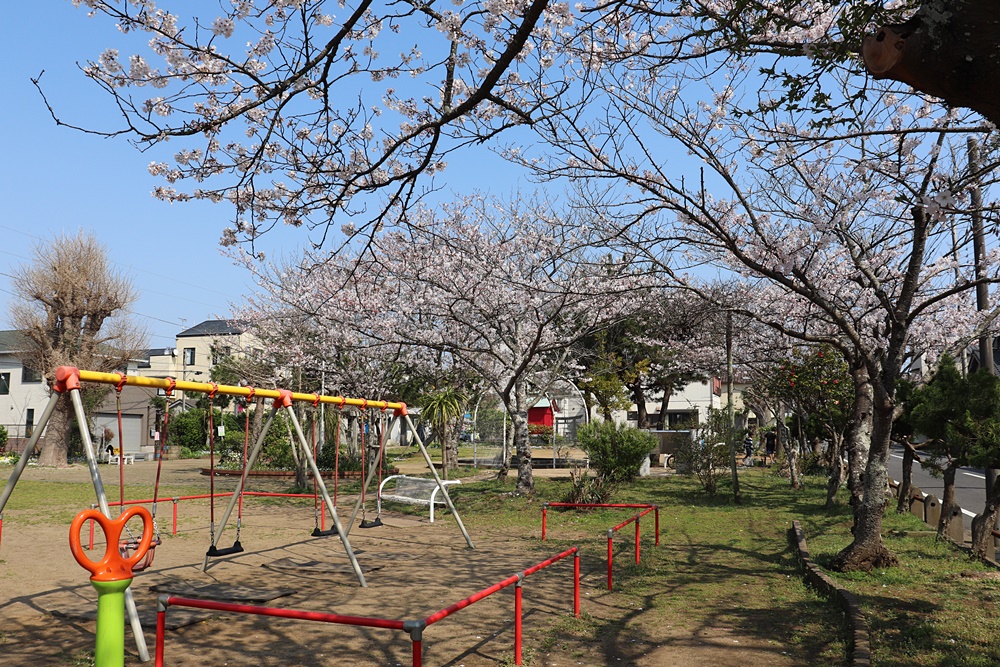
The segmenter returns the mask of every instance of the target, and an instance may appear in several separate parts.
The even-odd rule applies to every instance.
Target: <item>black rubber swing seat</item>
[[[311,536],[316,537],[323,537],[335,535],[337,534],[336,528],[335,526],[326,530],[322,530],[317,527],[312,531]]]
[[[231,547],[220,549],[213,545],[209,549],[205,554],[209,557],[220,557],[242,553],[244,549],[238,539]]]
[[[368,521],[364,519],[360,523],[359,527],[364,529],[367,528],[372,528],[379,527],[384,525],[381,520],[380,517],[376,517],[373,521]]]

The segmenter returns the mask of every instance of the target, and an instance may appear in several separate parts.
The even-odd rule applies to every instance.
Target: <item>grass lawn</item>
[[[741,470],[742,505],[734,504],[724,484],[716,497],[707,497],[693,477],[644,478],[618,493],[613,501],[653,503],[660,505],[661,546],[653,547],[653,515],[642,519],[642,564],[633,564],[633,528],[627,526],[615,539],[615,589],[609,602],[577,619],[561,620],[534,649],[537,664],[549,664],[548,656],[583,657],[613,643],[617,652],[634,645],[636,661],[649,645],[668,646],[674,639],[669,628],[724,627],[762,640],[808,664],[845,665],[848,650],[842,616],[835,604],[804,586],[787,534],[792,521],[801,520],[814,561],[825,567],[850,540],[851,512],[844,502],[832,510],[824,509],[825,479],[807,477],[804,491],[791,492],[786,481],[765,469]],[[982,666],[1000,664],[1000,617],[995,610],[1000,594],[1000,573],[972,560],[950,544],[937,542],[924,524],[909,515],[896,515],[892,503],[884,524],[885,543],[900,558],[901,567],[867,573],[831,574],[860,597],[872,631],[873,663],[879,667]],[[462,470],[463,484],[448,488],[473,538],[487,531],[539,539],[542,502],[566,500],[570,481],[536,478],[536,494],[530,498],[513,495],[515,470],[506,482],[470,480]],[[551,510],[547,519],[552,553],[579,544],[593,582],[603,573],[607,529],[635,513],[629,510]],[[28,511],[19,520],[57,525],[68,523],[75,511],[94,502],[90,482],[62,483],[22,480],[7,509]],[[425,515],[426,507],[391,504],[392,509]],[[160,489],[163,496],[196,489]],[[133,486],[130,497],[152,490]],[[108,486],[108,495],[114,499],[118,489]]]

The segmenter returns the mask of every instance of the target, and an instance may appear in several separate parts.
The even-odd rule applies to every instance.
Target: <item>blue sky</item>
[[[0,105],[0,122],[5,131],[0,135],[0,196],[5,204],[0,220],[0,328],[10,328],[11,269],[29,259],[34,244],[64,230],[91,229],[106,246],[117,268],[132,275],[141,297],[133,310],[149,327],[151,347],[171,346],[176,333],[203,320],[229,314],[230,306],[251,288],[246,272],[221,254],[217,239],[232,215],[228,206],[196,203],[168,205],[155,199],[148,193],[161,182],[148,175],[146,168],[152,158],[135,150],[123,138],[107,139],[55,125],[31,79],[44,71],[41,82],[50,103],[64,121],[98,129],[111,129],[116,116],[109,98],[81,74],[76,63],[92,59],[121,38],[109,20],[89,18],[67,0],[38,0],[12,3],[7,7],[6,24],[11,27],[2,43],[4,104]],[[484,150],[452,160],[438,183],[455,192],[464,192],[487,182],[498,195],[515,189],[516,176],[502,176],[502,161]],[[269,255],[295,252],[306,241],[303,232],[285,230],[264,241]],[[475,177],[489,172],[488,182]]]

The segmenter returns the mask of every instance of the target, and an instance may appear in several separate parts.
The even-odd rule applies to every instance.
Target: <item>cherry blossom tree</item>
[[[992,312],[976,314],[965,295],[978,284],[997,281],[995,257],[987,276],[975,278],[968,233],[953,242],[946,219],[969,216],[970,189],[994,169],[995,153],[971,170],[966,160],[960,119],[928,103],[914,109],[889,93],[875,106],[857,100],[852,131],[833,136],[815,131],[810,116],[778,112],[757,118],[745,115],[736,92],[740,70],[724,70],[730,78],[711,96],[711,79],[697,84],[710,102],[696,103],[680,92],[695,85],[622,66],[604,68],[604,90],[613,90],[614,104],[599,116],[564,118],[536,127],[549,148],[544,160],[525,154],[524,166],[534,166],[544,178],[568,176],[616,185],[585,193],[595,207],[609,212],[608,238],[627,241],[628,250],[645,256],[686,284],[690,270],[714,267],[756,283],[748,294],[747,311],[801,341],[831,344],[845,354],[856,382],[856,410],[871,397],[871,447],[866,452],[864,431],[851,434],[859,455],[851,473],[864,488],[856,509],[854,542],[841,553],[835,564],[845,570],[895,563],[879,536],[891,422],[897,409],[894,385],[909,364],[923,355],[925,365],[942,350],[964,344],[994,316]],[[702,167],[692,171],[689,156],[696,158]],[[677,161],[690,170],[680,178]],[[859,418],[854,430],[867,428]]]
[[[567,215],[538,200],[502,202],[473,197],[434,210],[421,208],[410,213],[407,229],[386,231],[362,242],[354,253],[310,252],[294,264],[274,270],[279,279],[270,282],[263,272],[261,284],[268,298],[292,310],[308,314],[316,330],[374,349],[408,349],[411,359],[465,368],[475,373],[500,398],[513,421],[518,462],[518,492],[532,493],[533,481],[527,424],[528,384],[533,375],[565,364],[572,346],[577,340],[630,314],[633,294],[648,287],[626,262],[590,252],[579,221],[562,219]]]
[[[593,87],[594,73],[609,64],[674,72],[689,79],[701,77],[716,56],[747,65],[763,53],[774,57],[768,64],[751,63],[783,91],[758,100],[757,110],[781,104],[821,112],[820,125],[849,102],[830,90],[842,72],[858,72],[857,51],[874,25],[921,24],[898,38],[921,44],[906,49],[920,54],[919,68],[905,63],[908,71],[931,71],[923,65],[944,61],[942,51],[953,57],[934,73],[937,80],[967,81],[946,72],[976,70],[960,96],[933,84],[925,89],[956,104],[969,104],[994,120],[992,111],[969,98],[986,97],[990,58],[976,56],[968,66],[966,50],[953,46],[968,26],[982,2],[964,12],[934,12],[934,1],[916,16],[910,3],[731,1],[635,3],[571,3],[553,0],[458,0],[448,3],[299,0],[231,0],[206,14],[205,6],[174,0],[72,0],[110,28],[113,45],[84,64],[83,72],[105,91],[120,121],[109,128],[85,127],[88,132],[125,137],[151,156],[150,172],[165,181],[154,194],[170,203],[194,199],[229,203],[234,209],[232,224],[222,232],[223,244],[253,244],[259,236],[280,223],[309,229],[312,243],[339,242],[335,220],[350,218],[358,228],[374,232],[379,223],[405,221],[407,209],[437,187],[451,154],[513,132],[519,142],[528,128],[551,122],[554,108],[571,117],[605,105],[618,83]],[[52,102],[50,111],[59,124],[74,126],[71,110]],[[888,65],[868,65],[876,72],[914,83]],[[946,39],[922,38],[945,23],[951,18]],[[989,47],[990,37],[973,42],[978,53]],[[872,40],[894,50],[895,39]]]

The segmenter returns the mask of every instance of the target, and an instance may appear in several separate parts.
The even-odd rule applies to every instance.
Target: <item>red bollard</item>
[[[176,496],[173,500],[173,517],[172,534],[176,536],[178,529],[178,499]]]
[[[542,516],[541,537],[542,541],[546,541],[547,517],[547,504],[543,504],[542,511]]]

